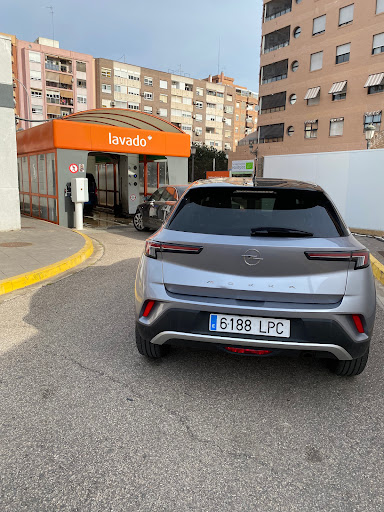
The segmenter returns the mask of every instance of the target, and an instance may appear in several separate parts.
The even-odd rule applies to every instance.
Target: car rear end
[[[151,347],[170,344],[185,345],[203,344],[237,354],[267,356],[279,353],[296,354],[307,353],[340,361],[353,361],[365,356],[368,352],[375,317],[375,289],[367,250],[350,234],[330,200],[319,187],[295,182],[267,180],[258,180],[257,186],[244,184],[243,180],[229,180],[223,183],[209,182],[197,183],[188,190],[163,228],[148,240],[139,266],[136,283],[137,334]]]

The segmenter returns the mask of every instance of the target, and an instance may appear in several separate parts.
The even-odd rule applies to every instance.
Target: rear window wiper
[[[279,227],[257,227],[251,229],[251,236],[268,236],[285,237],[283,236],[290,237],[314,237],[313,233],[305,231],[294,229]]]

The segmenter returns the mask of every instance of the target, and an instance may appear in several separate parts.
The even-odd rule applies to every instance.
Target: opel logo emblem
[[[255,249],[248,249],[242,256],[244,260],[245,263],[250,266],[254,266],[259,264],[263,259],[259,251]]]

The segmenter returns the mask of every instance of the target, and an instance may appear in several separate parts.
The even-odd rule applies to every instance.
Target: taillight
[[[334,251],[320,252],[305,252],[306,257],[311,260],[341,261],[351,261],[355,263],[355,269],[365,268],[369,266],[369,251],[363,250],[364,251],[341,252]]]
[[[151,300],[147,301],[145,306],[144,309],[142,316],[144,317],[148,317],[155,304],[155,302],[154,300]]]
[[[189,254],[199,254],[203,248],[198,246],[183,245],[175,244],[163,243],[150,240],[147,240],[145,246],[145,255],[152,258],[157,258],[157,253],[160,252],[182,253]]]
[[[364,329],[360,315],[352,315],[353,320],[357,330],[359,333],[363,333],[365,332]]]
[[[244,348],[229,347],[225,347],[226,350],[233,353],[243,354],[258,355],[266,355],[272,353],[272,351],[266,350],[260,350]]]

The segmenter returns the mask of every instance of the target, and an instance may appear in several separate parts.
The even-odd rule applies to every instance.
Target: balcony
[[[66,73],[72,73],[72,61],[69,61],[65,59],[53,58],[47,58],[45,62],[45,69],[53,71],[56,71]]]
[[[286,91],[278,93],[264,96],[260,99],[260,114],[264,114],[276,112],[285,110],[286,106]]]
[[[273,0],[265,4],[264,11],[264,22],[266,22],[279,17],[292,11],[292,0]]]
[[[263,39],[263,53],[266,54],[284,47],[288,46],[290,42],[290,26],[288,26],[265,35]]]
[[[59,82],[51,81],[47,80],[46,82],[46,86],[49,87],[59,88],[68,90],[72,90],[73,89],[72,84],[67,84]]]
[[[286,79],[288,75],[288,59],[286,59],[281,61],[264,66],[261,69],[261,83],[262,85],[281,80]]]

